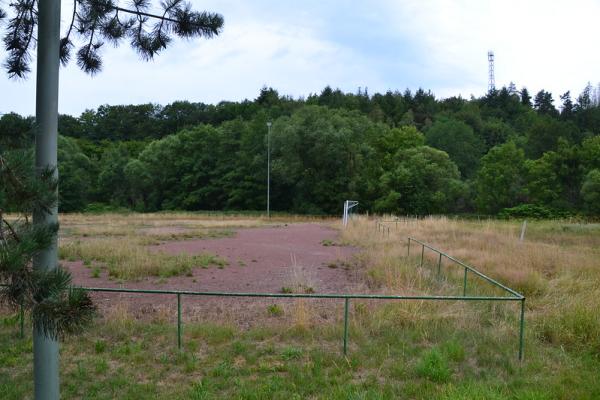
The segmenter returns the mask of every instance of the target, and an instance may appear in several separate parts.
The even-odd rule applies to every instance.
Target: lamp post
[[[270,142],[271,130],[272,122],[268,121],[266,125],[267,125],[268,130],[267,135],[267,216],[270,220]]]

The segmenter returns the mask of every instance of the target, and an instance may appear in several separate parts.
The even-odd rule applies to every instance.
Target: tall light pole
[[[268,120],[267,125],[268,130],[267,135],[267,215],[269,219],[270,217],[270,142],[271,130],[272,122]]]

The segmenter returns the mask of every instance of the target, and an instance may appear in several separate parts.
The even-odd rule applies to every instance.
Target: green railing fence
[[[422,246],[420,267],[423,265],[424,252],[426,248],[439,254],[438,271],[441,266],[442,256],[452,261],[458,265],[464,267],[464,283],[462,295],[392,295],[370,294],[306,294],[284,293],[252,293],[214,292],[171,290],[154,290],[138,289],[81,287],[81,289],[92,292],[100,292],[167,295],[175,296],[177,303],[177,345],[180,350],[183,346],[182,300],[184,296],[225,297],[254,298],[293,298],[344,300],[343,329],[343,340],[342,351],[346,355],[348,351],[349,321],[349,305],[351,300],[361,299],[380,300],[429,301],[480,301],[503,302],[517,301],[521,303],[520,316],[518,358],[520,362],[523,358],[524,338],[524,307],[525,297],[517,292],[486,276],[472,267],[437,249],[416,239],[408,237],[407,256],[410,256],[410,249],[412,241]],[[467,296],[467,275],[468,271],[507,292],[510,296]],[[24,313],[22,307],[19,313],[20,323],[20,335],[24,338]]]
[[[468,273],[471,273],[512,296],[498,298],[507,299],[520,303],[519,328],[519,347],[518,356],[519,360],[523,359],[524,336],[525,312],[525,296],[480,272],[471,266],[423,242],[408,236],[407,254],[407,258],[410,257],[411,242],[417,243],[421,248],[420,262],[419,266],[423,267],[425,249],[429,249],[438,255],[437,260],[437,272],[438,278],[441,274],[441,268],[444,257],[454,264],[464,268],[463,281],[463,287],[462,294],[463,298],[467,298],[467,285]]]

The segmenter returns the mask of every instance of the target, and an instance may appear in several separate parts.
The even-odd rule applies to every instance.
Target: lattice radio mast
[[[493,92],[495,90],[495,86],[494,65],[494,52],[492,51],[488,51],[489,72],[489,77],[488,88],[489,92]]]

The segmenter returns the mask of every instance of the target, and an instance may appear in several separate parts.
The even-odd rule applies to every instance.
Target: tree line
[[[436,98],[432,92],[423,90],[369,94],[367,89],[351,94],[327,87],[320,93],[303,98],[284,97],[272,88],[263,88],[256,99],[214,105],[181,101],[164,106],[154,104],[105,106],[83,112],[79,117],[60,115],[59,124],[60,209],[67,212],[106,208],[124,208],[140,211],[177,210],[263,210],[266,202],[267,150],[267,122],[272,120],[271,153],[271,206],[274,210],[315,214],[338,214],[344,199],[358,199],[363,210],[404,214],[472,213],[553,216],[576,214],[600,215],[600,90],[589,85],[574,99],[569,92],[560,96],[558,109],[551,93],[543,90],[531,97],[526,88],[519,90],[512,84],[478,98]],[[33,118],[8,113],[0,118],[0,132],[4,138],[32,131]],[[31,134],[23,147],[32,146]]]

